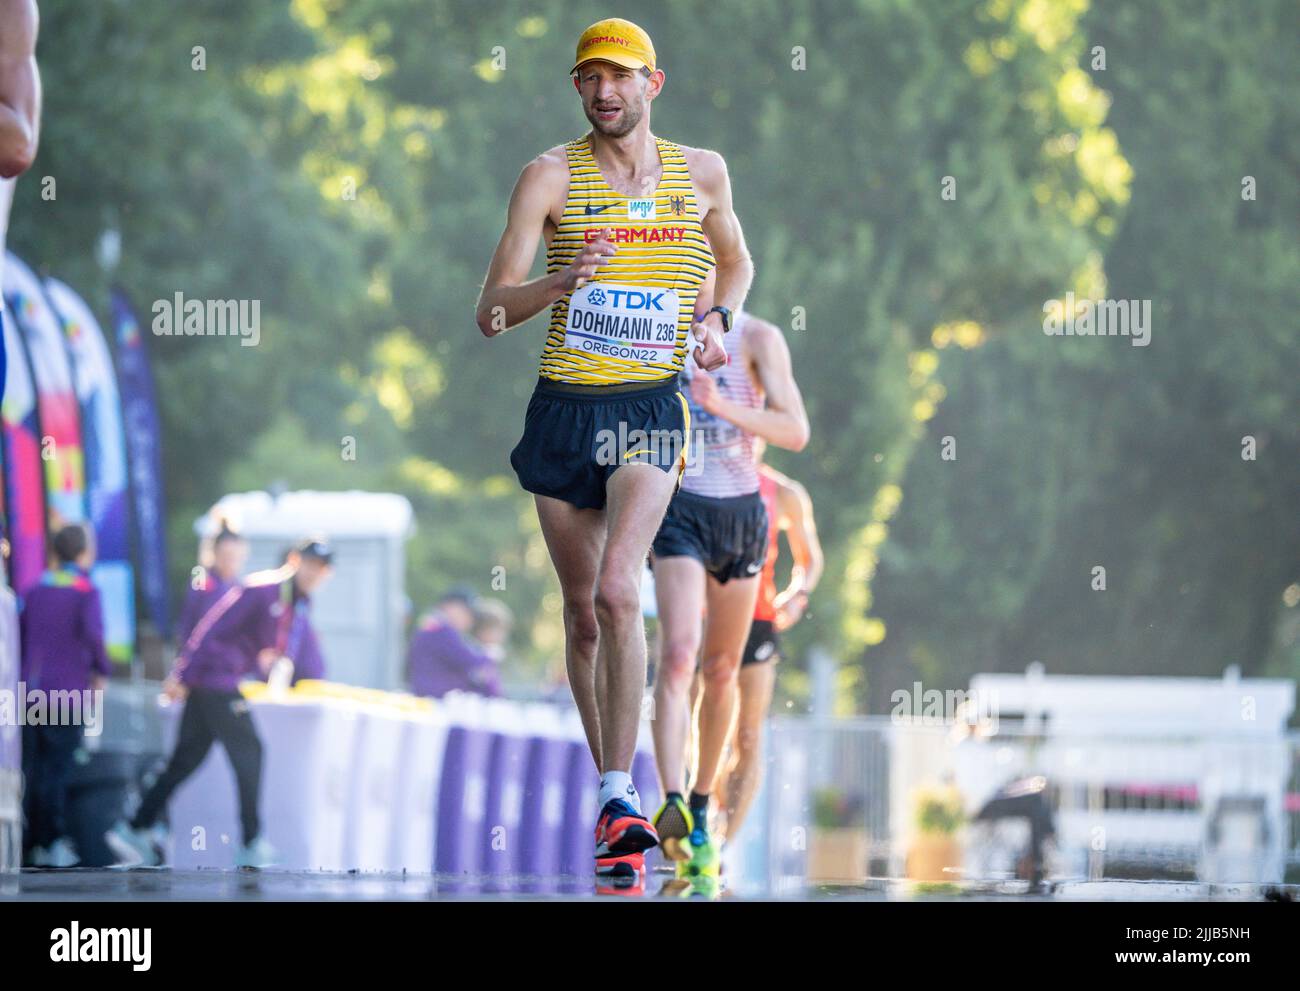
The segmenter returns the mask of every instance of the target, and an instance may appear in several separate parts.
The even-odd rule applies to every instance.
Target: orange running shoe
[[[659,841],[655,829],[646,818],[623,799],[615,798],[606,803],[601,812],[595,831],[595,854],[598,864],[602,859],[613,858],[628,854],[641,854],[657,845]]]

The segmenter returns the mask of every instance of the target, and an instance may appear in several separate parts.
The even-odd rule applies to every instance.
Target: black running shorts
[[[752,623],[750,633],[742,657],[742,666],[779,660],[780,650],[780,641],[772,621],[755,619]]]
[[[760,574],[767,552],[768,517],[759,493],[726,498],[713,498],[679,490],[671,501],[652,547],[654,557],[688,556],[700,561],[708,573],[721,583],[734,579],[756,577]]]
[[[690,425],[689,409],[674,376],[659,382],[606,386],[571,385],[540,377],[527,409],[523,435],[509,457],[511,465],[525,491],[560,499],[580,508],[602,509],[606,505],[606,484],[610,475],[624,464],[650,463],[667,472],[677,472],[678,486],[687,460]]]

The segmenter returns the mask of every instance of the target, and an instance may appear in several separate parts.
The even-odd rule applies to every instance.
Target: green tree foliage
[[[187,4],[184,8],[109,0],[91,5],[46,0],[38,55],[46,93],[42,149],[30,177],[19,184],[11,244],[34,265],[68,280],[103,314],[109,277],[95,265],[95,246],[104,230],[121,232],[122,264],[112,277],[128,288],[147,324],[153,301],[186,298],[260,299],[263,327],[258,347],[241,347],[238,338],[151,337],[164,427],[168,494],[173,514],[192,518],[221,494],[221,476],[274,417],[288,413],[331,424],[352,393],[336,372],[342,358],[365,358],[365,266],[349,224],[323,210],[319,194],[299,167],[302,148],[285,150],[273,140],[275,107],[246,81],[262,66],[312,51],[317,42],[282,6],[252,2]],[[40,175],[55,179],[56,198],[42,199]],[[202,46],[206,69],[194,69],[194,47]]]
[[[1103,284],[1064,283],[1049,293],[1152,301],[1152,343],[1139,349],[1123,338],[1050,338],[1033,322],[974,352],[944,356],[938,375],[949,394],[906,474],[904,507],[884,553],[876,592],[889,638],[866,655],[873,708],[881,707],[892,689],[919,676],[935,687],[962,685],[977,670],[1018,670],[1038,659],[1052,672],[1216,675],[1235,662],[1248,674],[1300,673],[1281,659],[1297,630],[1282,613],[1295,611],[1300,538],[1295,495],[1300,489],[1300,357],[1295,334],[1300,281],[1296,168],[1298,164],[1294,6],[1279,1],[1238,9],[1169,3],[1097,3],[1082,25],[1089,44],[1104,47],[1105,67],[1089,73],[1113,101],[1109,120],[1133,169],[1132,199],[1105,257]],[[940,460],[943,436],[957,437],[958,461]],[[1093,590],[1095,566],[1106,568],[1106,590]],[[1242,198],[1246,176],[1255,177],[1257,199]],[[1256,442],[1256,460],[1243,460],[1243,439]]]

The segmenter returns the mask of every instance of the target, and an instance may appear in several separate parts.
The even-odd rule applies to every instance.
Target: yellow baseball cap
[[[636,24],[621,18],[608,18],[591,25],[581,35],[576,48],[575,63],[569,74],[574,73],[585,62],[596,60],[608,61],[627,68],[638,69],[644,66],[654,72],[656,68],[656,55],[649,35]]]

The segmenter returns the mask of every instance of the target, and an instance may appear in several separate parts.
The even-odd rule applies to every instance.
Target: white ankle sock
[[[611,799],[620,798],[628,802],[639,814],[641,810],[640,797],[633,783],[629,773],[621,771],[609,771],[602,776],[598,798],[598,804],[602,809]]]

